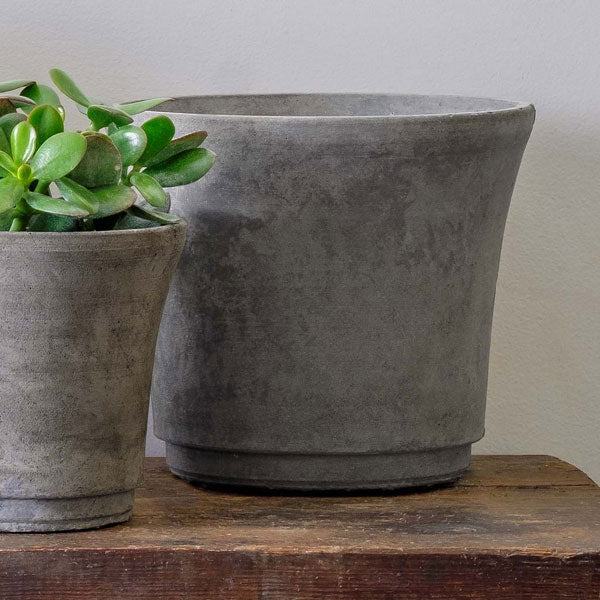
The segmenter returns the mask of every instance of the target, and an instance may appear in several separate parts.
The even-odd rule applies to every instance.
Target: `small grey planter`
[[[0,316],[2,324],[0,331],[0,531],[53,531],[90,528],[125,521],[131,514],[134,490],[141,476],[155,341],[168,286],[184,243],[185,228],[183,224],[128,231],[65,233],[0,233]]]
[[[183,134],[202,128],[209,131],[208,146],[219,155],[214,168],[201,182],[173,191],[173,208],[189,221],[189,237],[168,303],[159,338],[153,393],[155,434],[167,441],[167,458],[172,472],[191,481],[299,489],[380,489],[431,484],[456,479],[470,464],[471,444],[483,436],[490,334],[496,281],[504,225],[521,157],[535,119],[532,105],[476,98],[423,96],[283,95],[180,98],[160,106]]]

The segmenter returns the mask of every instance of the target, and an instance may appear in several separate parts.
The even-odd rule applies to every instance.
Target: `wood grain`
[[[580,471],[566,463],[548,456],[476,456],[471,471],[457,484],[432,491],[368,496],[245,495],[196,488],[170,475],[162,459],[147,459],[146,483],[137,493],[133,519],[127,524],[93,531],[58,534],[0,534],[0,600],[170,599],[235,600],[405,599],[484,600],[600,599],[600,489]]]

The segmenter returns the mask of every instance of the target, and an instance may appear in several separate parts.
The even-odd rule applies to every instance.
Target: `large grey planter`
[[[134,490],[141,476],[155,341],[169,283],[184,242],[184,224],[138,230],[80,233],[0,233],[0,322],[0,531],[52,531],[95,527],[127,520],[131,514]]]
[[[208,145],[219,155],[214,168],[201,182],[173,191],[174,209],[189,221],[189,236],[167,305],[159,340],[153,391],[155,433],[167,442],[167,458],[172,472],[191,481],[305,489],[397,488],[455,480],[470,464],[471,444],[483,436],[490,335],[496,281],[504,224],[521,157],[535,119],[532,105],[476,98],[423,96],[283,95],[179,98],[160,107],[184,134],[201,128],[209,131]]]

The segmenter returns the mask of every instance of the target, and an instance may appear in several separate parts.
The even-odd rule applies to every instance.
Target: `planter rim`
[[[362,120],[380,120],[384,121],[395,120],[430,120],[463,119],[468,120],[519,113],[536,113],[532,103],[517,101],[511,101],[475,96],[424,94],[402,94],[380,93],[367,94],[357,93],[280,93],[276,94],[224,94],[190,95],[175,97],[146,112],[180,116],[189,115],[199,115],[211,117],[224,117],[236,119],[278,120],[301,120],[316,119],[325,121]],[[439,103],[438,111],[408,112],[396,112],[392,113],[381,111],[371,114],[352,113],[344,114],[317,114],[294,114],[292,109],[289,114],[278,114],[274,109],[272,114],[253,114],[252,110],[239,109],[231,113],[219,110],[197,111],[187,109],[184,104],[203,101],[216,103],[251,102],[266,104],[280,102],[296,102],[305,105],[311,103],[366,101],[381,102],[430,100]],[[451,109],[452,103],[478,103],[478,108],[469,110]],[[179,110],[169,110],[177,107],[178,103],[184,106]]]
[[[163,243],[174,236],[183,235],[187,226],[183,218],[180,222],[152,227],[136,229],[95,231],[55,232],[31,232],[27,231],[19,232],[0,231],[0,245],[5,249],[18,246],[22,249],[26,249],[50,251],[54,250],[59,251],[67,250],[78,251],[97,251],[100,246],[108,250],[122,250],[131,249],[155,242]]]
[[[144,234],[148,235],[156,233],[160,230],[185,229],[186,223],[184,219],[179,222],[141,228],[117,230],[87,231],[55,232],[20,231],[14,232],[4,231],[0,231],[0,238],[5,237],[9,239],[19,239],[34,237],[39,239],[46,237],[50,238],[63,237],[75,237],[79,238],[86,237],[108,237],[117,236],[121,237],[126,235],[139,236]]]

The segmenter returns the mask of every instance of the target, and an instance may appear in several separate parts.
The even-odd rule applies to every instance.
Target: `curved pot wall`
[[[209,146],[219,155],[214,168],[201,182],[172,191],[173,208],[189,222],[189,236],[166,308],[159,340],[153,395],[156,434],[167,441],[167,458],[174,473],[195,481],[305,489],[349,489],[411,486],[453,480],[469,466],[471,444],[483,435],[489,347],[495,287],[504,225],[518,168],[535,117],[532,105],[473,98],[412,96],[289,96],[192,97],[174,100],[161,107],[183,133],[206,128]]]
[[[151,377],[156,336],[169,283],[183,245],[185,228],[184,224],[131,231],[76,233],[0,233],[2,256],[0,263],[0,313],[2,321],[0,351],[0,531],[51,531],[94,527],[127,520],[132,512],[133,492],[141,477]]]

